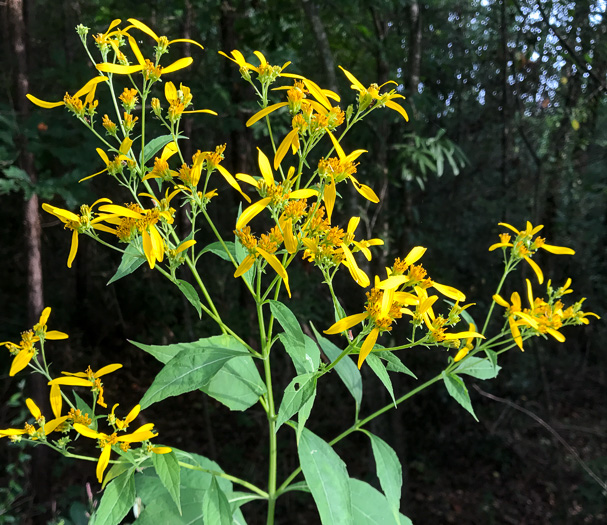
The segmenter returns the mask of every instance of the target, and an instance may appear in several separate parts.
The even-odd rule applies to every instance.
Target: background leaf
[[[466,386],[461,378],[454,374],[446,374],[443,372],[442,376],[447,390],[452,397],[478,421],[471,404],[470,398]]]
[[[346,466],[330,445],[309,430],[304,428],[299,441],[298,450],[300,463],[306,481],[316,504],[323,525],[354,525],[350,495],[349,480]]]

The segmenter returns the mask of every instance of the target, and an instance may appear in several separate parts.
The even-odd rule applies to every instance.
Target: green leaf
[[[446,387],[449,394],[478,421],[478,419],[473,410],[467,389],[462,379],[454,374],[446,374],[443,372],[442,376]]]
[[[334,368],[345,385],[353,397],[356,403],[356,408],[357,412],[361,405],[363,392],[362,387],[362,380],[360,372],[354,362],[346,355]],[[343,352],[337,346],[327,339],[321,336],[312,323],[310,323],[315,336],[322,350],[332,362]]]
[[[296,431],[296,442],[299,443],[300,436],[310,415],[311,411],[313,407],[316,395],[316,387],[311,396],[304,404],[301,408],[298,413],[298,421]]]
[[[201,390],[234,411],[243,411],[254,405],[266,391],[266,387],[257,369],[253,360],[250,356],[235,358],[226,363],[212,379]]]
[[[136,270],[146,261],[145,257],[137,247],[134,240],[128,245],[123,254],[120,265],[115,273],[106,285],[109,285],[127,275],[134,272]]]
[[[398,514],[399,521],[396,521],[396,517],[391,513],[386,497],[376,489],[367,483],[356,479],[351,478],[349,481],[349,487],[351,494],[353,519],[356,525],[387,525],[397,523],[401,525],[412,525],[411,520],[402,514]]]
[[[378,357],[387,361],[386,370],[390,372],[404,373],[416,379],[418,377],[409,369],[408,369],[396,355],[389,351],[383,351],[377,353]]]
[[[214,254],[227,261],[231,261],[230,256],[226,252],[222,244],[218,241],[208,245],[200,251],[199,256],[205,253],[209,252]],[[225,241],[224,243],[226,247],[229,251],[235,261],[236,259],[235,243],[229,241]]]
[[[89,523],[96,525],[118,525],[131,509],[135,500],[135,488],[134,475],[135,469],[134,468],[110,482],[104,491],[98,509]]]
[[[118,477],[128,470],[133,467],[133,463],[126,459],[122,458],[117,462],[112,464],[110,469],[108,471],[104,476],[101,488],[104,490],[107,484],[114,479]]]
[[[153,454],[152,459],[155,470],[160,480],[168,492],[175,504],[180,514],[182,513],[180,499],[180,467],[175,453],[172,450],[170,453],[164,454]]]
[[[497,363],[493,363],[489,358],[481,358],[470,356],[463,360],[460,365],[455,371],[455,372],[459,374],[463,373],[479,379],[492,379],[496,377],[501,367],[497,366]]]
[[[204,387],[225,364],[229,360],[235,357],[248,356],[249,353],[218,345],[214,346],[201,345],[198,349],[195,347],[183,350],[169,361],[158,374],[140,402],[141,408],[144,409],[164,399]]]
[[[396,452],[383,440],[377,436],[367,431],[364,431],[370,439],[376,466],[376,472],[382,489],[389,504],[395,519],[399,513],[402,485],[402,467]]]
[[[309,430],[304,429],[300,438],[298,448],[299,459],[304,476],[316,504],[323,525],[353,525],[352,505],[350,496],[349,479],[345,464],[330,445]]]
[[[198,313],[200,319],[202,315],[202,309],[200,299],[196,290],[189,282],[183,280],[177,279],[176,282],[177,286],[187,299],[194,307]]]
[[[386,367],[378,356],[372,352],[367,356],[366,361],[371,369],[377,376],[383,384],[389,393],[393,401],[395,407],[396,407],[396,403],[393,389],[391,381],[386,369]]]
[[[165,135],[154,138],[145,145],[144,150],[144,163],[146,163],[157,153],[166,145],[174,140],[173,135]],[[176,140],[188,138],[182,135],[179,135],[175,137]]]
[[[180,494],[182,515],[180,515],[165,487],[161,482],[153,469],[147,469],[141,474],[136,476],[137,495],[142,499],[143,511],[134,524],[139,525],[156,525],[160,524],[181,525],[203,525],[203,515],[202,511],[204,494],[210,487],[214,476],[207,472],[185,468],[181,468],[181,487]],[[202,456],[192,454],[173,448],[178,460],[194,466],[217,472],[222,472],[220,465]],[[229,494],[232,490],[232,483],[223,478],[217,478],[219,484],[224,493]]]
[[[275,431],[277,432],[281,425],[288,420],[300,410],[315,392],[316,388],[317,373],[307,373],[295,377],[285,389],[277,417]]]
[[[270,306],[271,313],[282,327],[288,337],[299,345],[304,346],[304,334],[296,317],[288,307],[279,301],[269,300],[268,302]]]
[[[205,492],[203,500],[203,512],[205,525],[231,525],[232,521],[232,512],[226,496],[219,486],[214,476],[210,488]]]

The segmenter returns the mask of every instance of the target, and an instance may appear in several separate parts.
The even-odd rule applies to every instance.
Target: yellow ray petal
[[[408,114],[407,113],[405,109],[400,105],[390,100],[389,100],[385,102],[385,106],[397,112],[407,121],[409,120]]]
[[[166,67],[162,68],[162,74],[166,74],[174,72],[187,67],[193,63],[193,57],[184,57],[179,59]]]
[[[377,340],[379,333],[379,328],[373,328],[369,335],[365,339],[361,347],[359,356],[358,361],[358,368],[360,369],[364,361],[369,354],[372,350]]]
[[[261,248],[257,247],[257,251],[270,265],[282,279],[285,285],[289,297],[291,297],[290,287],[289,286],[288,275],[285,269],[280,262],[276,256],[267,252]]]
[[[180,39],[176,39],[169,41],[169,45],[174,44],[172,43],[177,43],[181,42],[193,44],[199,47],[204,51],[204,47],[199,43],[191,39],[181,38]]]
[[[345,153],[343,149],[335,137],[331,132],[327,130],[327,132],[341,161],[342,159],[343,161],[346,157]]]
[[[538,279],[538,284],[542,284],[544,279],[542,270],[541,269],[532,259],[528,257],[524,257],[525,261],[529,264],[535,273]]]
[[[132,18],[129,18],[128,21],[130,23],[136,28],[152,37],[157,43],[159,39],[159,38],[154,31],[145,24],[136,19]]]
[[[236,228],[237,230],[241,229],[248,224],[248,222],[266,208],[266,206],[271,202],[271,197],[266,197],[246,208],[240,216],[236,224]]]
[[[48,102],[37,98],[30,94],[26,94],[26,98],[31,102],[39,107],[48,108],[46,109],[62,106],[66,104],[62,101],[56,102]]]
[[[348,71],[341,66],[338,67],[344,72],[344,73],[348,79],[358,91],[365,91],[366,89],[360,82],[357,78]]]
[[[246,126],[249,127],[256,123],[256,122],[272,112],[282,107],[288,106],[288,102],[282,102],[267,107],[254,114],[246,123]]]
[[[276,152],[273,165],[275,170],[278,168],[287,152],[289,148],[298,137],[298,130],[293,128],[285,137],[279,146]]]
[[[52,411],[56,418],[58,418],[61,416],[62,404],[62,398],[60,388],[60,386],[56,384],[52,384],[50,391],[50,403]]]
[[[118,74],[130,74],[138,72],[143,70],[143,66],[139,64],[140,65],[125,65],[110,63],[101,63],[95,65],[96,69],[102,72]]]
[[[241,194],[246,201],[250,203],[251,201],[250,197],[244,193],[234,177],[220,164],[216,166],[217,169],[228,183]]]
[[[362,312],[364,313],[354,314],[346,317],[336,322],[331,327],[324,331],[324,333],[329,335],[338,334],[347,330],[360,323],[369,317],[368,312]]]

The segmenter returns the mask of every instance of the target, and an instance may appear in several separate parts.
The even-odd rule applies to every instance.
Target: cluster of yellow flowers
[[[167,447],[155,447],[148,442],[158,434],[153,431],[154,423],[145,424],[130,434],[122,434],[141,411],[137,404],[122,421],[115,416],[115,410],[119,405],[115,404],[106,418],[113,430],[111,434],[97,432],[98,421],[105,416],[94,414],[94,409],[89,413],[75,407],[67,395],[61,390],[61,386],[80,387],[90,388],[95,404],[107,408],[104,398],[103,384],[100,378],[121,368],[122,364],[116,363],[105,366],[94,373],[89,366],[85,372],[62,372],[62,376],[51,380],[44,350],[44,341],[66,339],[69,335],[55,330],[47,330],[47,322],[52,309],[48,307],[43,310],[38,323],[33,328],[22,333],[21,343],[1,342],[0,346],[5,346],[15,356],[9,373],[13,376],[29,365],[34,371],[47,377],[50,388],[49,399],[54,418],[48,420],[31,398],[26,399],[26,404],[36,424],[25,422],[23,428],[0,429],[0,438],[7,437],[14,441],[26,440],[43,442],[55,449],[68,455],[68,445],[72,440],[69,436],[70,431],[74,430],[80,435],[97,440],[102,451],[97,466],[97,477],[100,483],[109,463],[112,445],[119,446],[123,451],[127,451],[132,443],[144,443],[139,453],[143,457],[152,453],[163,454],[172,451]],[[52,442],[46,437],[55,432],[60,433],[64,436]],[[68,413],[63,415],[63,403],[64,399],[70,406]],[[41,348],[37,350],[34,343],[40,343]],[[40,362],[35,358],[41,354]]]

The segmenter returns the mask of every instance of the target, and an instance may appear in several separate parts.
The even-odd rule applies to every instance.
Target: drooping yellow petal
[[[524,351],[523,347],[523,343],[521,334],[517,324],[514,320],[512,316],[511,315],[508,319],[509,324],[514,341],[521,350],[522,351]]]
[[[110,63],[100,63],[95,66],[97,70],[107,73],[122,74],[126,74],[126,75],[138,72],[143,70],[143,66],[139,64],[137,65],[125,65]]]
[[[292,144],[294,140],[298,140],[298,130],[293,128],[285,137],[279,146],[276,152],[273,165],[275,170],[278,168],[287,152]]]
[[[127,34],[128,40],[129,40],[129,44],[139,64],[143,66],[145,65],[145,60],[143,56],[135,39],[131,36]]]
[[[525,261],[529,264],[535,273],[538,279],[538,284],[542,284],[544,279],[542,270],[541,269],[532,259],[528,257],[524,257]]]
[[[327,130],[327,134],[328,134],[331,140],[338,155],[340,160],[344,160],[346,157],[345,153],[343,149],[337,140],[335,136],[331,132]]]
[[[257,251],[270,265],[282,279],[285,285],[289,298],[291,295],[288,279],[288,275],[285,269],[275,255],[267,252],[261,248],[257,247]]]
[[[345,257],[345,261],[342,262],[348,269],[352,277],[357,284],[364,288],[369,286],[370,281],[366,273],[359,268],[353,255],[349,249],[344,243],[340,243],[340,247],[341,247],[344,253]]]
[[[124,155],[126,155],[130,150],[133,143],[133,140],[128,137],[125,137],[121,143],[120,147],[119,148],[119,154]],[[170,144],[174,144],[174,141],[173,143]]]
[[[192,246],[196,244],[196,241],[192,239],[193,240],[186,241],[180,244],[178,248],[176,248],[175,253],[180,253],[184,251]]]
[[[145,24],[136,19],[132,18],[129,18],[128,21],[130,23],[136,28],[152,37],[157,43],[159,39],[159,38],[154,31]]]
[[[228,183],[232,187],[238,191],[243,197],[246,201],[250,203],[251,201],[250,197],[244,193],[236,180],[222,165],[218,164],[216,167],[217,169]]]
[[[445,285],[432,281],[432,287],[436,289],[441,294],[456,301],[465,301],[466,297],[462,292],[453,287]]]
[[[563,342],[565,341],[565,336],[556,330],[548,327],[547,329],[546,327],[547,332],[558,341],[562,343]]]
[[[149,232],[145,229],[141,232],[142,238],[142,247],[150,268],[150,270],[154,268],[156,260],[155,251],[155,247],[152,239]]]
[[[62,101],[56,102],[48,102],[37,98],[30,94],[26,94],[26,98],[31,102],[36,105],[47,109],[53,108],[65,105],[66,104]]]
[[[317,84],[310,80],[304,77],[303,81],[309,91],[325,108],[325,110],[330,110],[332,106],[330,102],[327,97],[323,91]]]
[[[67,265],[68,268],[71,268],[73,262],[77,252],[78,246],[78,232],[77,230],[73,230],[72,234],[72,238],[70,251],[68,256]]]
[[[100,377],[107,374],[111,373],[121,368],[122,368],[123,365],[118,363],[114,363],[114,364],[107,365],[98,370],[95,374],[95,377]]]
[[[288,106],[288,102],[282,102],[267,107],[254,114],[246,123],[246,125],[248,128],[264,117],[274,111],[282,107]]]
[[[329,183],[325,185],[323,199],[325,206],[328,221],[330,223],[336,199],[336,186],[334,178],[331,175]]]
[[[80,434],[92,439],[98,439],[101,435],[100,433],[80,423],[74,423],[73,428]]]
[[[258,150],[258,161],[259,167],[265,182],[270,187],[276,185],[274,180],[271,166],[267,157],[259,147]]]
[[[426,252],[427,248],[420,246],[416,246],[411,249],[407,256],[405,258],[405,266],[409,266],[413,264],[419,260]]]
[[[111,445],[107,444],[103,449],[101,454],[97,465],[96,472],[97,478],[99,483],[101,483],[103,478],[103,474],[105,470],[108,465],[111,451]]]
[[[266,208],[266,206],[271,202],[271,197],[266,197],[251,205],[244,210],[238,219],[236,225],[236,229],[239,230],[246,226],[253,218]]]
[[[511,243],[499,242],[501,243],[496,243],[490,246],[488,250],[489,251],[493,251],[497,249],[498,248],[502,248],[511,247],[514,245]]]
[[[347,330],[360,323],[369,317],[369,312],[362,312],[364,313],[354,314],[343,318],[335,323],[329,328],[323,331],[326,334],[331,335],[338,334]]]
[[[179,59],[166,67],[162,68],[162,74],[166,74],[174,72],[182,69],[187,67],[193,63],[193,57],[184,57]]]
[[[498,294],[496,294],[492,296],[493,301],[505,308],[509,308],[510,304]]]
[[[25,368],[29,363],[34,356],[34,352],[27,349],[22,349],[14,358],[9,372],[9,376],[13,376]]]
[[[78,98],[88,93],[93,90],[99,83],[103,82],[108,81],[108,78],[104,76],[97,76],[87,82],[83,87],[74,94],[74,98]]]
[[[253,255],[248,255],[241,263],[236,270],[233,277],[237,278],[246,273],[253,265],[255,261],[256,257]]]
[[[356,190],[360,194],[366,199],[374,203],[378,203],[380,199],[370,187],[364,184],[359,183],[354,177],[350,176]]]
[[[400,105],[390,100],[389,100],[385,102],[385,106],[397,112],[398,112],[407,122],[409,119],[408,115],[405,109]]]
[[[204,51],[204,47],[199,43],[191,39],[184,38],[180,38],[169,41],[168,45],[172,45],[170,44],[181,42],[193,44],[199,47]]]
[[[564,254],[569,255],[573,255],[576,253],[573,249],[565,247],[557,246],[547,244],[543,244],[542,243],[541,248],[551,253],[556,254],[562,255]]]
[[[358,361],[358,368],[360,369],[364,361],[369,354],[372,350],[377,340],[379,333],[379,328],[373,328],[371,332],[367,336],[364,341],[361,347],[359,356]]]
[[[52,384],[50,391],[50,403],[52,411],[56,418],[58,418],[61,416],[62,404],[62,398],[59,384]]]
[[[344,72],[344,73],[348,79],[352,84],[354,88],[360,91],[365,91],[366,89],[360,82],[357,78],[348,71],[341,66],[338,67]]]
[[[62,416],[49,421],[44,425],[44,429],[43,430],[45,435],[47,435],[51,433],[64,422],[67,420],[68,416]]]
[[[47,384],[52,385],[59,385],[76,386],[80,386],[91,387],[91,381],[87,379],[80,377],[71,376],[69,377],[59,377],[52,380]]]
[[[35,420],[41,419],[42,415],[42,414],[39,408],[34,401],[30,398],[29,398],[27,399],[26,400],[26,404],[31,413]]]
[[[69,338],[68,334],[56,330],[52,330],[45,333],[45,339],[54,340],[58,340],[65,339]]]
[[[509,229],[518,235],[519,233],[520,235],[520,231],[513,226],[507,223],[500,222],[498,225],[505,227]]]
[[[291,254],[296,253],[298,244],[297,238],[293,235],[292,226],[292,218],[287,219],[282,227],[283,233],[283,239],[285,247],[290,255]]]
[[[445,333],[444,336],[445,340],[465,339],[470,338],[480,338],[485,339],[485,336],[475,331],[462,331],[464,332],[452,333]]]

